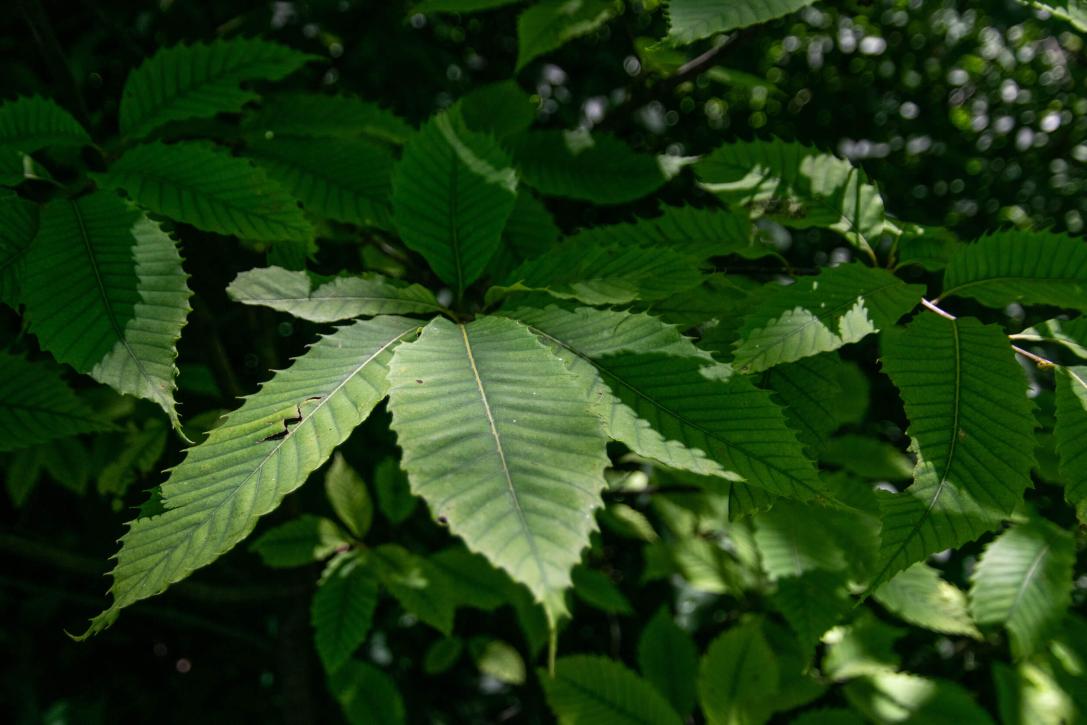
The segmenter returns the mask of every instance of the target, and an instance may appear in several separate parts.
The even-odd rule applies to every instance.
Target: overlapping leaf
[[[1075,509],[1080,522],[1087,523],[1087,367],[1075,366],[1058,369],[1056,376],[1056,413],[1057,419],[1054,433],[1060,460],[1060,471],[1065,489],[1065,498]]]
[[[944,274],[942,296],[956,296],[973,298],[985,305],[1001,309],[1014,302],[1025,304],[1045,304],[1087,310],[1087,245],[1082,240],[1059,234],[1043,232],[1004,231],[985,236],[973,244],[963,246],[949,262]]]
[[[342,665],[364,640],[370,627],[378,595],[378,581],[361,556],[354,553],[348,553],[336,557],[331,561],[323,574],[313,598],[311,608],[311,622],[314,628],[314,637],[317,650],[327,671],[332,672]]]
[[[322,218],[365,226],[391,228],[391,176],[394,159],[389,149],[363,139],[324,139],[274,138],[254,141],[247,146],[245,154],[256,161],[269,177],[301,202],[308,212]]]
[[[176,386],[175,345],[188,314],[190,293],[175,243],[155,224],[113,194],[99,192],[70,201],[58,199],[44,208],[37,237],[27,253],[22,278],[22,297],[31,329],[53,356],[119,391],[156,402],[178,426],[173,393]]]
[[[599,419],[590,411],[577,378],[520,323],[497,317],[487,317],[459,326],[437,317],[425,328],[418,341],[398,349],[390,373],[390,408],[411,486],[466,544],[529,588],[554,620],[563,610],[562,593],[570,584],[569,572],[587,544],[603,485],[604,437]]]
[[[246,103],[260,98],[254,92],[240,88],[241,82],[255,80],[277,80],[295,71],[314,57],[281,45],[258,39],[234,38],[206,43],[184,44],[162,49],[129,74],[122,95],[119,115],[121,135],[131,138],[142,138],[166,122],[194,118],[210,118],[219,113],[239,111]]]
[[[619,663],[603,657],[586,655],[562,657],[556,662],[554,676],[541,673],[541,681],[550,707],[563,725],[589,725],[595,723],[607,723],[617,725],[679,725],[681,719],[652,685]]]
[[[668,0],[669,40],[675,43],[685,44],[720,33],[758,24],[786,15],[812,4],[813,0],[730,0],[726,2],[719,0]]]
[[[261,107],[243,120],[243,127],[248,135],[263,139],[285,137],[355,139],[361,136],[393,144],[403,144],[414,132],[412,126],[392,112],[378,105],[355,96],[302,93],[278,93],[264,98]]]
[[[18,304],[20,285],[19,281],[27,252],[37,233],[39,221],[39,207],[33,203],[8,190],[0,190],[0,302],[15,308]]]
[[[651,193],[664,184],[671,175],[667,173],[658,157],[636,152],[617,138],[605,133],[589,134],[583,131],[528,131],[510,139],[507,143],[524,182],[546,196],[555,196],[589,201],[601,204],[617,204],[635,200]]]
[[[978,625],[1004,624],[1011,634],[1012,653],[1018,658],[1026,657],[1042,649],[1047,638],[1051,635],[1071,604],[1073,572],[1076,556],[1074,536],[1049,522],[1037,519],[1008,528],[986,547],[971,578],[970,606]]]
[[[780,680],[778,659],[766,638],[758,620],[748,620],[727,630],[713,640],[701,660],[698,682],[699,699],[707,722],[713,725],[726,725],[760,719],[753,716],[760,708],[760,702],[777,691]]]
[[[0,104],[0,150],[29,153],[53,146],[81,146],[91,142],[90,137],[72,115],[51,100],[37,96],[19,98]]]
[[[880,502],[884,523],[880,555],[881,567],[871,586],[875,588],[902,569],[932,553],[963,544],[994,528],[1010,514],[1030,483],[1035,425],[1022,371],[1013,358],[1007,338],[998,327],[985,325],[971,318],[950,320],[927,312],[917,317],[907,328],[884,332],[883,366],[901,393],[910,424],[909,433],[917,460],[913,484],[898,494],[881,492]]]
[[[758,371],[820,353],[830,351],[893,325],[900,317],[918,304],[924,291],[919,285],[908,285],[884,270],[853,263],[825,270],[816,276],[803,278],[785,288],[765,289],[760,303],[746,316],[733,356],[733,363],[744,372]]]
[[[419,285],[411,285],[375,274],[326,278],[317,277],[301,270],[295,271],[274,267],[253,269],[240,273],[228,287],[227,291],[231,298],[244,304],[266,306],[313,322],[332,322],[356,317],[395,314],[434,313],[442,309],[430,291]]]
[[[56,370],[43,363],[35,364],[21,357],[0,352],[0,451],[14,450],[81,433],[108,430],[111,426],[101,418],[69,388]]]
[[[841,233],[862,251],[872,256],[872,247],[884,230],[885,218],[883,203],[878,191],[866,178],[863,171],[844,160],[797,143],[773,140],[734,143],[723,145],[694,165],[695,171],[704,188],[716,194],[729,204],[746,209],[755,216],[767,215],[787,226],[799,228],[826,227]]]
[[[943,634],[964,635],[976,638],[980,636],[967,607],[967,599],[964,592],[941,577],[939,571],[923,562],[919,562],[898,573],[872,593],[876,600],[891,612],[910,624]]]
[[[642,674],[668,701],[678,713],[685,716],[690,712],[697,698],[696,686],[698,663],[697,649],[690,635],[676,624],[667,609],[662,608],[650,620],[642,631],[638,644],[638,661]]]
[[[964,723],[991,725],[992,719],[963,686],[949,680],[925,678],[902,672],[882,672],[852,681],[844,688],[847,700],[871,722],[903,722],[955,724]]]
[[[614,13],[614,6],[607,0],[541,0],[522,12],[518,19],[518,54],[516,70],[520,71],[531,60],[555,49],[576,38],[592,32],[610,19]]]
[[[571,236],[565,243],[584,245],[601,245],[612,244],[650,246],[668,246],[684,254],[701,259],[732,254],[747,256],[761,256],[774,253],[773,248],[754,239],[751,224],[747,218],[724,210],[701,209],[693,207],[663,207],[661,216],[639,219],[634,222],[590,227]]]
[[[460,293],[481,274],[501,243],[502,230],[514,206],[517,187],[517,176],[505,154],[490,137],[468,131],[449,114],[440,114],[427,123],[406,146],[394,176],[393,206],[396,225],[405,244],[424,256],[437,275]]]
[[[161,487],[162,512],[134,520],[123,537],[113,573],[112,606],[92,620],[89,635],[111,624],[122,608],[156,594],[216,559],[250,533],[259,517],[273,510],[286,494],[300,486],[309,474],[323,463],[387,392],[386,370],[395,345],[416,334],[418,322],[404,318],[382,317],[346,326],[317,342],[287,370],[280,372],[214,429],[205,441],[193,448]]]
[[[156,142],[135,147],[127,152],[104,173],[96,177],[106,187],[124,190],[133,200],[150,210],[207,231],[266,241],[276,240],[311,241],[315,232],[304,216],[296,200],[249,161],[231,156],[225,151],[205,142],[185,142],[166,144]]]

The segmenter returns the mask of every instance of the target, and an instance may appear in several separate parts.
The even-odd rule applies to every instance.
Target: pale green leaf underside
[[[206,231],[263,241],[285,240],[307,242],[313,239],[314,231],[293,197],[248,160],[235,157],[207,142],[186,141],[173,144],[153,143],[141,145],[129,150],[103,173],[95,176],[102,186],[123,190],[136,202],[152,211]]]
[[[416,333],[418,321],[393,317],[381,317],[348,325],[321,339],[287,369],[277,374],[224,420],[201,444],[194,446],[161,487],[163,513],[133,521],[122,539],[113,574],[113,605],[93,620],[88,635],[109,626],[123,608],[158,593],[219,557],[249,534],[259,517],[275,509],[284,496],[299,487],[368,414],[387,392],[386,374],[393,347]]]
[[[89,135],[69,113],[51,100],[37,96],[19,98],[0,104],[0,149],[11,150],[29,153],[53,146],[81,146],[91,142]]]
[[[669,26],[668,40],[680,44],[689,43],[712,35],[758,24],[789,14],[811,4],[815,0],[669,0],[667,7]]]
[[[1075,508],[1079,522],[1087,524],[1087,366],[1058,368],[1056,376],[1056,423],[1054,431],[1057,449],[1060,457],[1060,471],[1065,490],[1065,498]]]
[[[972,612],[979,625],[1005,624],[1011,634],[1012,651],[1016,658],[1023,658],[1041,650],[1048,637],[1052,634],[1071,604],[1076,548],[1074,535],[1046,521],[1035,520],[1009,528],[986,547],[971,577],[970,602]]]
[[[124,393],[147,399],[162,407],[177,428],[178,420],[174,403],[176,343],[188,315],[190,293],[175,243],[145,216],[111,193],[99,192],[71,201],[57,200],[44,207],[38,234],[27,255],[22,281],[22,295],[31,329],[55,358]]]
[[[872,247],[884,230],[885,220],[884,206],[878,191],[867,179],[862,171],[845,160],[800,144],[775,140],[724,144],[694,165],[694,169],[703,187],[731,205],[746,209],[755,216],[766,215],[787,226],[799,228],[825,227],[839,232],[860,249],[871,255]]]
[[[900,572],[873,592],[873,596],[881,605],[909,624],[940,633],[981,638],[968,610],[966,594],[957,587],[941,577],[939,571],[923,562],[918,562]]]
[[[1087,245],[1080,239],[1048,232],[1003,231],[987,236],[970,245],[963,246],[947,265],[944,275],[942,296],[972,297],[985,305],[1001,309],[1014,302],[1027,305],[1042,304],[1087,310]]]
[[[265,306],[314,322],[332,322],[356,317],[395,314],[436,313],[442,308],[430,291],[419,285],[410,285],[374,274],[326,279],[313,277],[305,271],[295,271],[274,267],[252,269],[240,273],[226,289],[230,297],[243,304]]]
[[[570,586],[570,573],[595,526],[592,512],[601,505],[600,492],[605,484],[602,473],[607,463],[600,420],[592,414],[577,379],[522,325],[506,318],[488,317],[460,326],[438,317],[430,323],[416,342],[398,348],[390,373],[390,409],[412,490],[426,500],[434,516],[447,520],[450,530],[477,552],[527,586],[555,619],[563,610],[562,591]]]
[[[560,299],[573,298],[588,304],[600,305],[628,303],[637,300],[657,300],[675,292],[690,289],[698,284],[700,276],[694,259],[669,249],[626,245],[593,246],[571,243],[558,245],[542,255],[527,261],[509,275],[507,282],[488,291],[488,302],[512,291],[544,291]]]
[[[77,434],[110,429],[110,425],[103,420],[67,386],[55,367],[30,362],[21,357],[0,353],[0,451],[14,450]]]
[[[268,140],[255,140],[248,145],[244,153],[255,160],[268,176],[301,202],[307,212],[321,218],[364,226],[391,229],[391,176],[394,159],[391,151],[387,147],[362,139],[314,139],[279,137]]]
[[[909,565],[937,551],[957,547],[996,527],[1013,509],[1030,483],[1035,422],[1027,399],[1025,374],[1015,361],[1007,338],[999,328],[970,318],[950,320],[925,311],[907,327],[884,332],[883,367],[901,393],[910,427],[911,447],[918,457],[912,485],[898,494],[879,492],[884,524],[880,557],[880,572],[870,586],[875,587]]]
[[[355,96],[299,93],[279,93],[263,99],[261,108],[242,120],[243,129],[251,136],[262,138],[285,136],[311,138],[349,138],[367,137],[389,143],[402,144],[415,132],[412,126],[389,110]]]
[[[395,169],[393,185],[393,210],[396,226],[405,244],[422,255],[441,279],[461,292],[481,274],[501,244],[502,230],[514,206],[517,187],[517,174],[510,166],[509,158],[492,138],[468,131],[449,114],[440,114],[424,125],[405,147],[403,157]]]
[[[243,105],[258,98],[254,92],[240,88],[240,82],[252,80],[276,80],[289,74],[316,57],[277,44],[258,39],[234,38],[205,44],[179,45],[161,50],[129,74],[122,94],[119,116],[121,134],[129,138],[140,138],[167,122],[192,118],[210,118],[221,112],[238,112]]]
[[[593,725],[597,723],[608,723],[612,725],[678,725],[683,721],[653,686],[618,662],[600,656],[578,655],[560,658],[556,663],[554,677],[541,672],[541,680],[548,703],[562,725]]]
[[[602,204],[616,204],[628,202],[650,194],[664,184],[668,177],[655,156],[637,152],[615,137],[605,133],[590,134],[574,131],[543,130],[527,132],[511,138],[507,143],[525,184],[545,195],[577,199]]]
[[[733,356],[733,362],[742,372],[755,372],[841,347],[894,324],[900,317],[918,304],[924,291],[920,285],[907,285],[887,271],[854,263],[825,270],[816,276],[803,278],[792,285],[782,288],[765,288],[761,301],[746,317]]]
[[[342,665],[364,640],[370,628],[379,590],[377,577],[365,566],[364,558],[356,553],[347,553],[338,556],[331,561],[323,574],[313,598],[310,610],[316,648],[326,670],[332,672]]]
[[[558,48],[576,38],[594,31],[611,18],[614,12],[614,5],[607,0],[541,0],[528,8],[518,16],[518,56],[515,71],[520,71],[526,64],[535,58]]]
[[[646,624],[638,640],[638,663],[643,676],[664,696],[677,712],[686,716],[694,706],[697,695],[696,687],[698,664],[698,653],[694,642],[690,635],[676,624],[666,608],[661,608]]]

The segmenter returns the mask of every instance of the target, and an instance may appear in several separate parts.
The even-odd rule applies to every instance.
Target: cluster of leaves
[[[759,722],[795,710],[801,722],[991,717],[961,684],[908,671],[893,647],[909,626],[966,641],[1009,642],[1010,658],[985,663],[1008,696],[997,703],[1003,720],[1056,723],[1086,712],[1087,622],[1071,608],[1080,544],[1068,523],[1087,524],[1087,365],[1087,328],[1087,250],[1080,239],[1047,232],[1000,231],[971,242],[887,215],[878,186],[859,168],[819,149],[781,140],[731,141],[692,159],[645,154],[604,133],[536,128],[533,100],[512,80],[478,88],[417,128],[372,102],[347,95],[251,91],[249,83],[283,79],[316,58],[268,41],[239,38],[163,49],[130,74],[120,102],[118,142],[101,148],[60,105],[36,96],[1,105],[0,300],[21,312],[26,332],[0,359],[0,405],[9,492],[21,501],[37,467],[75,465],[104,492],[121,493],[160,460],[168,429],[159,417],[95,410],[93,389],[73,384],[72,371],[157,406],[180,436],[187,436],[175,403],[176,354],[191,296],[177,241],[191,227],[267,253],[268,265],[241,272],[225,290],[237,304],[270,308],[324,328],[317,342],[233,410],[211,429],[162,480],[121,539],[108,606],[83,637],[111,626],[123,609],[159,593],[227,553],[318,470],[337,519],[307,513],[265,530],[251,546],[271,568],[324,564],[311,607],[315,644],[332,690],[352,722],[403,721],[406,707],[392,676],[360,655],[382,595],[442,635],[422,658],[425,672],[448,670],[467,652],[483,673],[514,686],[528,680],[522,652],[499,638],[457,636],[457,610],[514,608],[534,659],[551,643],[539,679],[549,705],[563,722],[683,722],[698,707],[707,722]],[[608,21],[611,2],[542,0],[519,16],[519,66]],[[808,3],[671,0],[669,43],[684,44],[782,15]],[[637,646],[638,675],[617,659],[560,648],[574,605],[647,618]],[[550,198],[608,207],[647,199],[679,176],[699,185],[704,205],[660,205],[654,214],[562,233],[549,214]],[[336,451],[385,399],[402,456],[385,458],[373,473],[376,506],[361,475]],[[643,554],[642,586],[664,579],[673,594],[661,611],[630,601],[605,569],[591,566],[611,537]],[[417,497],[452,538],[437,550],[412,550],[396,540],[373,541],[375,509],[393,526],[410,517]],[[821,229],[835,265],[804,270],[776,243],[786,229]],[[899,395],[906,432],[870,415],[866,373],[878,363]],[[314,272],[317,243],[365,242],[364,271]],[[965,591],[930,556],[984,544]],[[672,604],[692,601],[721,615],[716,625],[692,632]],[[505,1],[426,0],[420,12],[479,11]]]

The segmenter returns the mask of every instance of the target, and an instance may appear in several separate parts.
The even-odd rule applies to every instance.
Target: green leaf
[[[1082,316],[1071,320],[1052,319],[1026,329],[1019,333],[1011,336],[1015,341],[1023,340],[1031,342],[1050,342],[1062,345],[1078,357],[1082,359],[1087,359],[1087,317]]]
[[[833,627],[854,606],[847,589],[845,573],[822,570],[812,570],[799,575],[781,578],[777,583],[777,589],[771,596],[771,600],[795,633],[806,655],[810,657],[823,634]]]
[[[878,481],[894,481],[911,479],[913,472],[913,465],[909,458],[897,448],[889,443],[870,436],[847,434],[830,439],[819,457],[822,463],[839,466],[861,477]]]
[[[584,602],[601,611],[612,614],[632,614],[634,610],[628,600],[610,578],[601,572],[579,565],[572,570],[571,577],[575,595]]]
[[[459,659],[463,650],[463,641],[457,637],[445,637],[434,642],[427,650],[423,659],[423,671],[429,675],[440,674],[450,669]]]
[[[528,95],[512,80],[479,86],[458,100],[454,107],[454,112],[459,114],[468,129],[474,132],[491,135],[500,140],[528,129],[536,119],[536,106]]]
[[[1045,665],[1026,660],[1013,666],[994,661],[992,668],[993,686],[996,692],[1000,722],[1010,725],[1060,725],[1076,721],[1078,714],[1069,693],[1064,692],[1056,679]]]
[[[900,572],[873,592],[874,598],[887,609],[909,624],[940,633],[981,638],[967,607],[967,599],[965,593],[957,587],[941,578],[939,571],[923,562],[919,562]]]
[[[352,725],[403,725],[406,721],[404,703],[393,679],[375,666],[358,660],[349,660],[328,677],[328,686],[335,698],[339,702],[346,720]]]
[[[502,232],[502,246],[492,259],[486,274],[492,280],[505,279],[518,264],[528,259],[539,256],[547,252],[560,236],[560,231],[546,207],[523,185],[518,191],[514,208]]]
[[[275,267],[266,267],[241,272],[226,289],[231,298],[244,304],[266,306],[313,322],[332,322],[362,316],[393,314],[435,313],[443,309],[432,293],[421,285],[409,284],[375,274],[321,278],[300,270],[293,271]]]
[[[752,484],[785,495],[807,496],[820,487],[813,468],[803,455],[794,433],[787,428],[783,414],[766,393],[754,387],[747,378],[729,374],[727,366],[712,366],[713,380],[701,368],[713,361],[673,328],[649,316],[584,308],[570,312],[551,307],[545,310],[518,310],[511,313],[558,350],[573,372],[577,373],[606,424],[609,436],[628,445],[635,452],[669,465],[704,475],[716,475],[734,480],[737,474]]]
[[[326,671],[332,672],[344,664],[364,640],[370,628],[378,597],[378,582],[375,576],[365,565],[364,558],[351,552],[336,557],[330,561],[323,574],[313,598],[311,608],[311,622],[314,629],[315,645]]]
[[[883,365],[904,399],[913,451],[917,457],[913,484],[898,494],[879,492],[884,523],[880,570],[870,585],[873,590],[900,570],[936,551],[957,547],[996,527],[1014,508],[1030,483],[1035,422],[1027,396],[1025,375],[1012,356],[1008,340],[999,327],[968,318],[951,320],[925,311],[905,329],[897,328],[884,333]]]
[[[100,494],[111,494],[119,497],[124,495],[137,477],[145,476],[153,470],[165,451],[167,439],[167,428],[159,419],[150,419],[142,428],[130,427],[105,465],[99,471],[97,479],[97,489]]]
[[[340,549],[351,546],[350,540],[338,525],[329,519],[308,514],[303,515],[266,531],[249,546],[250,550],[258,554],[266,566],[277,568],[299,567],[325,559]]]
[[[774,694],[779,688],[779,669],[777,660],[764,635],[758,620],[748,620],[727,630],[713,640],[701,660],[698,678],[699,701],[709,725],[728,725],[756,720],[753,713],[760,701]]]
[[[882,672],[854,681],[845,686],[845,694],[850,703],[871,721],[885,723],[905,722],[938,725],[960,725],[964,723],[990,725],[993,721],[986,711],[977,704],[968,690],[954,682],[937,679],[929,679],[906,673]]]
[[[1039,0],[1017,0],[1021,4],[1034,7],[1045,11],[1060,19],[1067,21],[1075,28],[1080,31],[1087,32],[1087,4],[1082,0],[1053,0],[1046,2]]]
[[[0,302],[14,308],[18,307],[20,294],[20,281],[25,263],[26,255],[37,234],[39,223],[39,206],[7,190],[0,190]]]
[[[668,41],[678,44],[685,44],[720,33],[759,24],[794,12],[811,4],[815,0],[727,0],[668,0],[667,11],[669,27]]]
[[[401,144],[408,140],[414,132],[412,126],[391,111],[352,95],[334,95],[310,93],[277,93],[263,99],[260,108],[244,119],[242,125],[251,138],[271,138],[286,137],[351,139],[366,137],[392,144]]]
[[[700,276],[692,258],[668,249],[632,246],[587,246],[564,242],[538,257],[528,260],[509,275],[506,283],[488,290],[487,301],[492,303],[503,295],[515,291],[544,291],[559,299],[576,299],[587,304],[600,305],[629,303],[639,299],[650,300],[661,299],[675,292],[690,289],[698,284]]]
[[[175,428],[180,428],[174,402],[176,344],[189,311],[189,292],[176,245],[156,224],[112,194],[99,192],[70,201],[57,200],[44,207],[37,238],[26,255],[21,294],[32,331],[55,358],[122,392],[153,401],[167,413]]]
[[[895,643],[907,633],[906,629],[890,625],[879,619],[869,609],[863,609],[849,626],[832,628],[823,638],[827,646],[826,654],[822,663],[822,671],[835,681],[849,680],[859,676],[897,670],[901,659],[895,650]]]
[[[562,593],[570,584],[570,572],[595,527],[592,512],[601,505],[600,492],[604,486],[603,470],[607,463],[600,420],[590,411],[577,380],[523,325],[504,318],[487,317],[459,326],[438,317],[431,322],[416,342],[398,349],[390,373],[390,409],[413,492],[426,500],[433,513],[470,547],[526,586],[548,610],[552,623],[563,610]]]
[[[644,628],[638,642],[638,663],[643,675],[668,701],[679,714],[687,716],[693,708],[697,698],[696,683],[698,664],[698,653],[692,637],[677,625],[666,608],[660,608]]]
[[[191,225],[201,230],[263,241],[279,240],[308,242],[314,237],[314,230],[303,214],[296,201],[259,169],[246,160],[234,157],[224,150],[205,142],[188,141],[169,145],[158,142],[138,146],[129,150],[104,173],[95,177],[105,187],[123,190],[136,202],[152,211]]]
[[[161,487],[163,513],[136,519],[122,538],[113,577],[113,605],[95,618],[85,636],[99,631],[113,622],[122,608],[156,594],[217,558],[251,533],[259,517],[275,509],[285,495],[298,488],[385,396],[387,366],[396,345],[417,332],[418,322],[402,318],[382,317],[349,325],[318,341],[289,368],[277,374],[211,432],[205,441],[192,448]]]
[[[756,257],[774,253],[774,249],[754,238],[750,222],[746,217],[723,210],[664,206],[660,216],[638,219],[634,222],[596,226],[579,231],[566,240],[566,244],[583,246],[596,245],[620,245],[669,247],[680,253],[700,259],[735,254],[747,257]]]
[[[370,550],[370,559],[382,583],[406,610],[447,636],[452,632],[457,601],[451,595],[452,586],[444,572],[429,561],[395,544],[386,544]]]
[[[52,146],[66,146],[77,147],[91,143],[90,137],[72,115],[51,100],[37,96],[19,98],[0,104],[0,149],[30,153]]]
[[[1057,369],[1056,377],[1056,424],[1054,430],[1060,461],[1060,471],[1065,489],[1065,498],[1075,509],[1079,522],[1087,524],[1087,367],[1078,366]]]
[[[515,70],[519,71],[533,59],[558,48],[571,40],[589,34],[611,19],[614,13],[614,5],[608,0],[540,0],[518,16],[518,56]]]
[[[503,572],[495,568],[482,556],[470,552],[462,546],[458,545],[444,549],[429,557],[429,562],[444,574],[449,587],[449,597],[459,606],[466,606],[487,611],[493,611],[510,599],[510,591],[515,590],[528,594],[527,590],[516,584]]]
[[[390,229],[392,225],[390,200],[391,194],[391,177],[394,159],[388,148],[363,139],[312,139],[277,137],[270,140],[254,140],[244,150],[246,156],[255,160],[271,179],[301,202],[307,212],[321,218],[363,226]]]
[[[527,132],[509,139],[507,143],[525,184],[545,195],[576,199],[602,204],[620,204],[638,199],[655,191],[669,178],[657,157],[637,152],[615,137],[605,133],[590,134],[585,130],[573,131],[545,130]]]
[[[847,161],[803,145],[774,139],[770,141],[739,142],[723,145],[695,164],[694,168],[703,188],[716,194],[728,204],[746,209],[756,217],[765,215],[787,226],[798,228],[825,227],[841,233],[855,246],[874,259],[873,246],[884,231],[885,217],[883,202],[877,189],[868,182],[864,172]]]
[[[859,716],[850,710],[843,708],[820,708],[813,710],[807,710],[791,721],[791,725],[864,725],[865,721]]]
[[[823,511],[788,501],[778,501],[771,510],[759,514],[754,518],[755,528],[755,539],[764,571],[772,579],[796,577],[815,570],[840,570],[846,567],[846,553],[822,526],[814,526],[810,523]]]
[[[607,723],[611,725],[680,725],[680,718],[653,686],[619,663],[600,656],[579,655],[560,658],[556,663],[553,677],[541,672],[540,677],[548,703],[562,725],[591,725],[597,723]]]
[[[67,386],[56,368],[44,363],[33,363],[23,358],[0,352],[0,451],[8,451],[32,446],[52,440],[82,433],[109,430],[112,426],[100,417]]]
[[[481,274],[501,244],[502,230],[514,206],[517,188],[517,174],[510,166],[510,160],[491,137],[467,131],[448,114],[439,114],[425,124],[405,147],[403,156],[395,170],[393,184],[393,208],[396,225],[405,244],[424,256],[436,274],[460,294]]]
[[[179,45],[160,50],[129,74],[122,95],[119,114],[121,136],[133,139],[142,138],[166,122],[195,118],[210,118],[219,113],[240,111],[245,104],[259,98],[257,93],[239,88],[241,81],[277,80],[290,74],[315,57],[278,44],[252,38],[236,38],[207,44]]]
[[[756,372],[823,352],[831,351],[892,325],[920,302],[925,289],[918,285],[908,285],[887,271],[853,263],[823,270],[819,275],[802,278],[790,286],[764,288],[761,301],[745,318],[733,355],[733,363],[743,372]]]
[[[972,298],[985,305],[1001,309],[1014,302],[1028,305],[1043,304],[1087,310],[1087,247],[1082,240],[1059,234],[1044,232],[1026,232],[1013,230],[988,235],[972,244],[962,246],[948,264],[944,274],[942,297],[955,296]]]
[[[979,625],[1004,624],[1010,633],[1013,656],[1021,659],[1041,650],[1071,605],[1076,548],[1075,537],[1070,533],[1045,520],[1034,519],[1026,523],[1013,526],[996,537],[985,549],[971,577],[970,602],[972,612]]]
[[[365,483],[359,474],[347,464],[342,455],[338,453],[333,456],[332,462],[326,473],[324,479],[326,495],[333,509],[339,518],[356,538],[362,539],[370,528],[373,516],[373,505]]]
[[[848,421],[843,419],[846,408],[845,401],[852,396],[859,396],[864,393],[844,384],[846,365],[836,353],[828,353],[800,359],[796,362],[775,366],[767,371],[763,380],[763,386],[773,390],[776,396],[784,403],[786,416],[801,442],[813,452],[819,451],[837,428]]]
[[[393,524],[398,524],[404,521],[411,515],[415,508],[418,500],[411,492],[407,478],[396,459],[386,457],[375,467],[374,476],[374,482],[379,507],[386,519]]]
[[[520,685],[524,683],[526,673],[524,660],[515,648],[502,640],[483,638],[474,638],[469,644],[469,651],[477,667],[482,674],[492,677],[500,682],[512,685]]]

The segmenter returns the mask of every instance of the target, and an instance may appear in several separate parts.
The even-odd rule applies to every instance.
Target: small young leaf
[[[325,490],[328,499],[338,517],[356,538],[362,539],[369,530],[373,515],[373,505],[363,479],[346,462],[341,454],[336,453],[325,475]]]
[[[351,542],[336,523],[326,518],[306,514],[268,530],[248,547],[260,556],[266,566],[277,568],[286,568],[302,566],[327,558],[339,549],[349,547]]]
[[[346,719],[350,725],[404,725],[406,719],[404,702],[392,678],[372,664],[353,659],[346,662],[328,677],[328,687],[340,705]]]
[[[666,608],[661,608],[653,617],[642,631],[638,644],[638,663],[643,675],[670,703],[679,714],[686,716],[693,708],[697,697],[696,686],[698,666],[698,655],[696,647],[690,635],[676,624]]]
[[[630,603],[615,584],[603,573],[580,565],[571,572],[574,594],[580,599],[591,606],[603,612],[614,614],[630,614],[634,611]]]
[[[610,19],[614,13],[614,5],[606,0],[541,0],[519,14],[518,23],[518,56],[515,71],[519,71],[531,60],[560,47],[569,41],[592,32]]]
[[[377,495],[378,505],[382,513],[391,524],[399,524],[406,520],[413,512],[419,500],[411,492],[407,478],[396,459],[386,457],[375,467],[374,476],[374,483]]]
[[[469,643],[469,652],[480,672],[506,684],[519,685],[524,683],[526,673],[524,660],[514,647],[501,640],[485,638],[473,638]]]
[[[370,628],[378,596],[378,580],[366,566],[363,557],[353,553],[345,553],[331,560],[323,573],[312,601],[311,616],[316,648],[327,672],[333,672],[346,662],[364,640]]]
[[[443,571],[424,559],[395,544],[385,544],[370,550],[370,559],[382,583],[407,611],[447,636],[452,633],[455,610],[457,602],[450,594],[451,586]]]
[[[425,673],[429,675],[439,674],[446,671],[458,661],[463,651],[463,641],[457,637],[445,637],[434,642],[427,650],[423,658],[423,668]]]
[[[244,304],[266,306],[313,322],[332,322],[357,317],[396,314],[436,313],[442,309],[431,291],[419,285],[409,285],[393,279],[374,274],[346,277],[320,278],[300,270],[295,271],[274,267],[266,267],[241,272],[226,289],[231,298]]]

